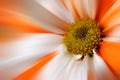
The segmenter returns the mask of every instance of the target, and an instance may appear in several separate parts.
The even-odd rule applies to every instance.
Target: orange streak
[[[103,42],[101,45],[100,54],[102,57],[113,71],[117,76],[120,76],[120,43],[108,42]]]
[[[117,8],[107,16],[108,17],[102,20],[101,21],[100,23],[104,25],[105,29],[104,31],[106,31],[110,29],[111,28],[117,24],[119,24],[117,21],[119,19],[120,15],[120,7]],[[114,21],[116,20],[116,24],[114,25]]]
[[[38,71],[42,69],[43,66],[49,62],[52,58],[56,56],[56,52],[53,52],[49,54],[38,61],[37,64],[30,69],[19,76],[14,80],[33,80],[33,78]]]
[[[22,16],[17,15],[10,13],[4,11],[3,13],[1,10],[0,15],[0,42],[3,42],[13,40],[16,38],[20,37],[19,36],[15,34],[24,33],[51,33],[51,32],[42,28],[31,21]]]
[[[67,6],[65,2],[65,0],[61,0],[62,3],[67,10],[68,10]]]
[[[100,20],[105,14],[109,9],[115,2],[117,0],[99,0],[98,8],[97,15],[97,20],[99,20],[100,22]]]
[[[0,14],[0,25],[3,27],[11,29],[16,32],[30,33],[34,33],[45,32],[43,33],[48,32],[50,32],[46,30],[37,25],[31,21],[22,16],[20,16],[8,13],[2,12]]]

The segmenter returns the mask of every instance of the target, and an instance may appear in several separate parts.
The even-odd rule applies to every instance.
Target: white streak
[[[49,53],[50,52],[56,50],[56,49],[61,43],[61,41],[62,37],[57,35],[49,34],[30,34],[26,35],[22,35],[24,36],[19,40],[13,42],[0,45],[0,80],[13,80],[17,76],[22,73],[29,68],[38,60],[42,57]]]

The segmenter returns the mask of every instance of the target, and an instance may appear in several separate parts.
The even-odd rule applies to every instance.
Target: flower
[[[120,46],[119,41],[119,26],[120,22],[119,18],[120,14],[120,1],[118,0],[60,0],[14,0],[8,1],[10,0],[1,1],[0,16],[1,16],[0,21],[1,28],[0,34],[1,38],[0,53],[0,80],[14,80],[12,79],[20,80],[120,80],[120,65],[119,58],[120,60],[119,50]]]

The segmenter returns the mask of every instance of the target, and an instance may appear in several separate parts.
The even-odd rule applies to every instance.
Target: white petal
[[[83,0],[83,4],[87,14],[88,14],[89,18],[94,19],[95,19],[97,10],[97,4],[98,0]]]
[[[100,57],[101,56],[98,56],[95,52],[93,60],[94,61],[94,65],[96,74],[96,80],[117,80],[113,73],[111,71],[106,64]]]
[[[87,69],[88,71],[87,67],[88,69],[87,65],[88,67],[87,62],[87,58],[86,57],[82,60],[84,61],[77,61],[73,64],[71,69],[70,72],[69,76],[68,77],[69,79],[67,80],[87,80]]]
[[[117,25],[113,27],[109,34],[107,34],[108,36],[115,37],[120,37],[120,25]]]
[[[85,19],[88,18],[88,14],[86,13],[85,8],[83,2],[83,0],[74,0],[74,3],[77,10],[81,18]]]
[[[44,6],[44,7],[59,17],[65,21],[71,23],[69,22],[73,22],[73,17],[72,16],[63,5],[61,1],[62,0],[36,0],[39,4],[40,2],[40,5]]]
[[[87,58],[85,57],[83,61],[76,61],[72,56],[68,55],[70,53],[65,53],[66,49],[65,51],[65,48],[63,48],[61,54],[57,56],[52,60],[41,70],[36,74],[38,75],[33,78],[36,80],[37,80],[41,79],[42,76],[42,79],[43,80],[87,80]]]
[[[96,77],[95,68],[94,67],[93,58],[89,57],[88,58],[88,80],[97,80]]]
[[[23,72],[27,69],[31,67],[32,63],[33,64],[42,57],[50,52],[54,50],[60,45],[62,37],[57,35],[47,34],[27,34],[29,35],[24,35],[24,37],[23,37],[19,40],[17,40],[13,42],[5,44],[0,45],[0,50],[1,48],[0,53],[1,53],[0,56],[0,80],[13,80],[13,78],[14,78]]]
[[[110,31],[110,32],[106,34],[107,36],[102,40],[106,41],[115,42],[120,42],[120,25],[115,25]]]
[[[65,70],[66,70],[66,68],[71,60],[72,59],[71,56],[68,55],[68,53],[63,52],[65,53],[61,53],[54,58],[41,70],[39,70],[41,71],[37,73],[35,77],[35,80],[39,80],[42,76],[42,80],[64,80],[63,76],[65,75],[63,75]]]
[[[66,29],[68,26],[68,24],[56,16],[45,8],[43,6],[39,5],[39,3],[34,0],[16,0],[18,1],[14,0],[9,1],[11,2],[8,1],[9,6],[11,6],[11,4],[14,8],[13,7],[14,11],[16,11],[21,14],[27,15],[27,16],[31,17],[32,21],[33,20],[42,27],[43,27],[53,32],[63,34]],[[13,8],[8,9],[10,10]]]
[[[104,38],[103,37],[103,41],[107,42],[105,41],[110,42],[120,42],[120,37],[115,37],[111,36],[113,37],[109,36]]]
[[[74,22],[78,17],[73,7],[74,3],[73,4],[72,0],[63,0],[63,1],[65,4],[67,8],[74,18]]]

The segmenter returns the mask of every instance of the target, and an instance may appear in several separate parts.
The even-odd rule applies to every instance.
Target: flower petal
[[[93,21],[96,17],[97,10],[97,6],[98,0],[90,0],[92,1],[88,0],[83,0],[83,4],[87,14],[88,14],[89,18],[93,19]]]
[[[96,76],[96,80],[118,80],[115,75],[114,75],[110,69],[102,59],[102,58],[95,53],[94,54],[93,61],[93,65]],[[93,79],[92,78],[92,80],[93,80]]]
[[[102,44],[101,43],[100,54],[105,61],[112,70],[119,78],[120,80],[120,64],[119,59],[120,61],[120,54],[119,56],[120,51],[119,53],[120,49],[120,43],[108,42],[104,42]]]
[[[69,23],[74,21],[72,15],[71,15],[69,11],[68,13],[68,11],[63,5],[61,1],[62,0],[35,0],[39,3],[41,3],[39,4],[43,6],[54,14],[59,17],[65,21]]]
[[[44,29],[39,26],[38,24],[34,23],[30,17],[23,15],[25,14],[16,13],[18,12],[8,10],[0,9],[0,18],[1,16],[0,21],[0,42],[3,42],[13,40],[17,38],[18,38],[17,34],[26,33],[51,33],[51,32]]]
[[[60,45],[62,37],[57,35],[47,34],[32,34],[30,35],[31,34],[22,36],[21,40],[19,40],[9,43],[11,42],[4,44],[6,43],[2,44],[1,42],[0,49],[0,73],[1,71],[0,78],[2,80],[9,80],[14,78],[23,72],[27,69],[39,59],[50,52],[52,52],[54,50]]]
[[[73,16],[74,17],[74,21],[79,20],[79,17],[81,16],[79,16],[76,8],[74,2],[74,0],[60,0],[64,3],[63,4]]]
[[[116,25],[110,29],[109,30],[104,32],[104,33],[106,36],[104,39],[104,41],[119,42],[120,42],[120,25]]]
[[[56,46],[60,45],[62,40],[62,36],[53,34],[25,34],[21,35],[18,36],[22,37],[18,39],[20,40],[17,39],[13,41],[5,43],[0,43],[1,44],[0,47],[0,54],[1,52],[0,56],[0,59],[5,59],[9,57],[12,57],[27,54],[42,54],[47,53],[52,50],[56,48]],[[44,49],[41,49],[42,48]]]
[[[120,38],[118,37],[113,37],[110,36],[103,38],[103,41],[108,42],[118,42],[119,43],[120,42]]]
[[[100,21],[100,24],[104,27],[104,31],[106,31],[110,29],[112,27],[114,27],[114,25],[119,24],[120,24],[120,18],[119,20],[120,14],[120,1],[118,0],[114,3],[114,4],[106,13],[102,18]]]
[[[92,59],[91,57],[88,57],[88,80],[97,80],[99,79],[96,79],[96,75],[95,70],[93,58],[94,58],[94,55]]]
[[[36,64],[32,66],[32,67],[17,77],[15,80],[34,80],[33,78],[39,70],[41,70],[53,58],[56,56],[57,53],[56,51],[49,54],[50,54],[40,59],[39,61],[36,62]],[[36,80],[36,79],[35,80]]]
[[[103,33],[105,34],[105,35],[113,37],[120,37],[120,24],[118,25],[116,25],[108,31]]]
[[[68,77],[69,79],[67,80],[87,80],[87,70],[88,72],[87,67],[88,69],[87,65],[88,67],[87,62],[87,58],[86,57],[82,60],[84,61],[78,61],[74,62],[74,65],[73,63],[71,70],[70,68],[70,73]]]
[[[82,0],[73,0],[76,8],[78,12],[78,13],[80,16],[80,18],[84,19],[88,18],[88,16],[85,10],[85,8]]]
[[[85,19],[89,17],[89,18],[94,19],[95,19],[97,10],[97,0],[90,0],[92,1],[86,0],[73,0],[74,5],[77,10],[78,14],[79,12],[80,18]]]
[[[32,20],[41,26],[47,29],[48,30],[49,30],[56,33],[63,34],[67,27],[69,26],[68,23],[67,23],[56,16],[52,13],[42,6],[38,4],[39,3],[34,0],[16,0],[18,1],[14,0],[8,1],[10,0],[4,2],[6,3],[3,4],[8,4],[8,5],[13,7],[8,10],[13,10],[17,12],[21,13],[28,16],[32,18]]]
[[[112,6],[116,1],[117,0],[99,0],[97,14],[97,16],[96,16],[99,21],[101,20],[101,19],[107,12]]]
[[[1,31],[5,33],[6,33],[6,32],[10,34],[11,33],[20,33],[18,32],[27,33],[36,33],[45,32],[43,33],[48,32],[50,32],[44,29],[40,28],[40,26],[39,26],[32,21],[33,20],[29,18],[31,17],[25,16],[24,14],[16,13],[18,12],[8,10],[0,9],[0,18],[1,16],[0,21],[0,33]]]
[[[65,51],[62,51],[62,53],[60,51],[59,55],[58,55],[54,58],[44,67],[43,68],[42,70],[38,71],[38,73],[36,75],[33,80],[40,80],[38,79],[45,80],[62,80],[66,78],[62,77],[66,75],[63,75],[65,70],[66,70],[67,66],[71,60],[72,59],[71,56],[67,55],[67,52],[66,54],[64,53],[63,52]]]

